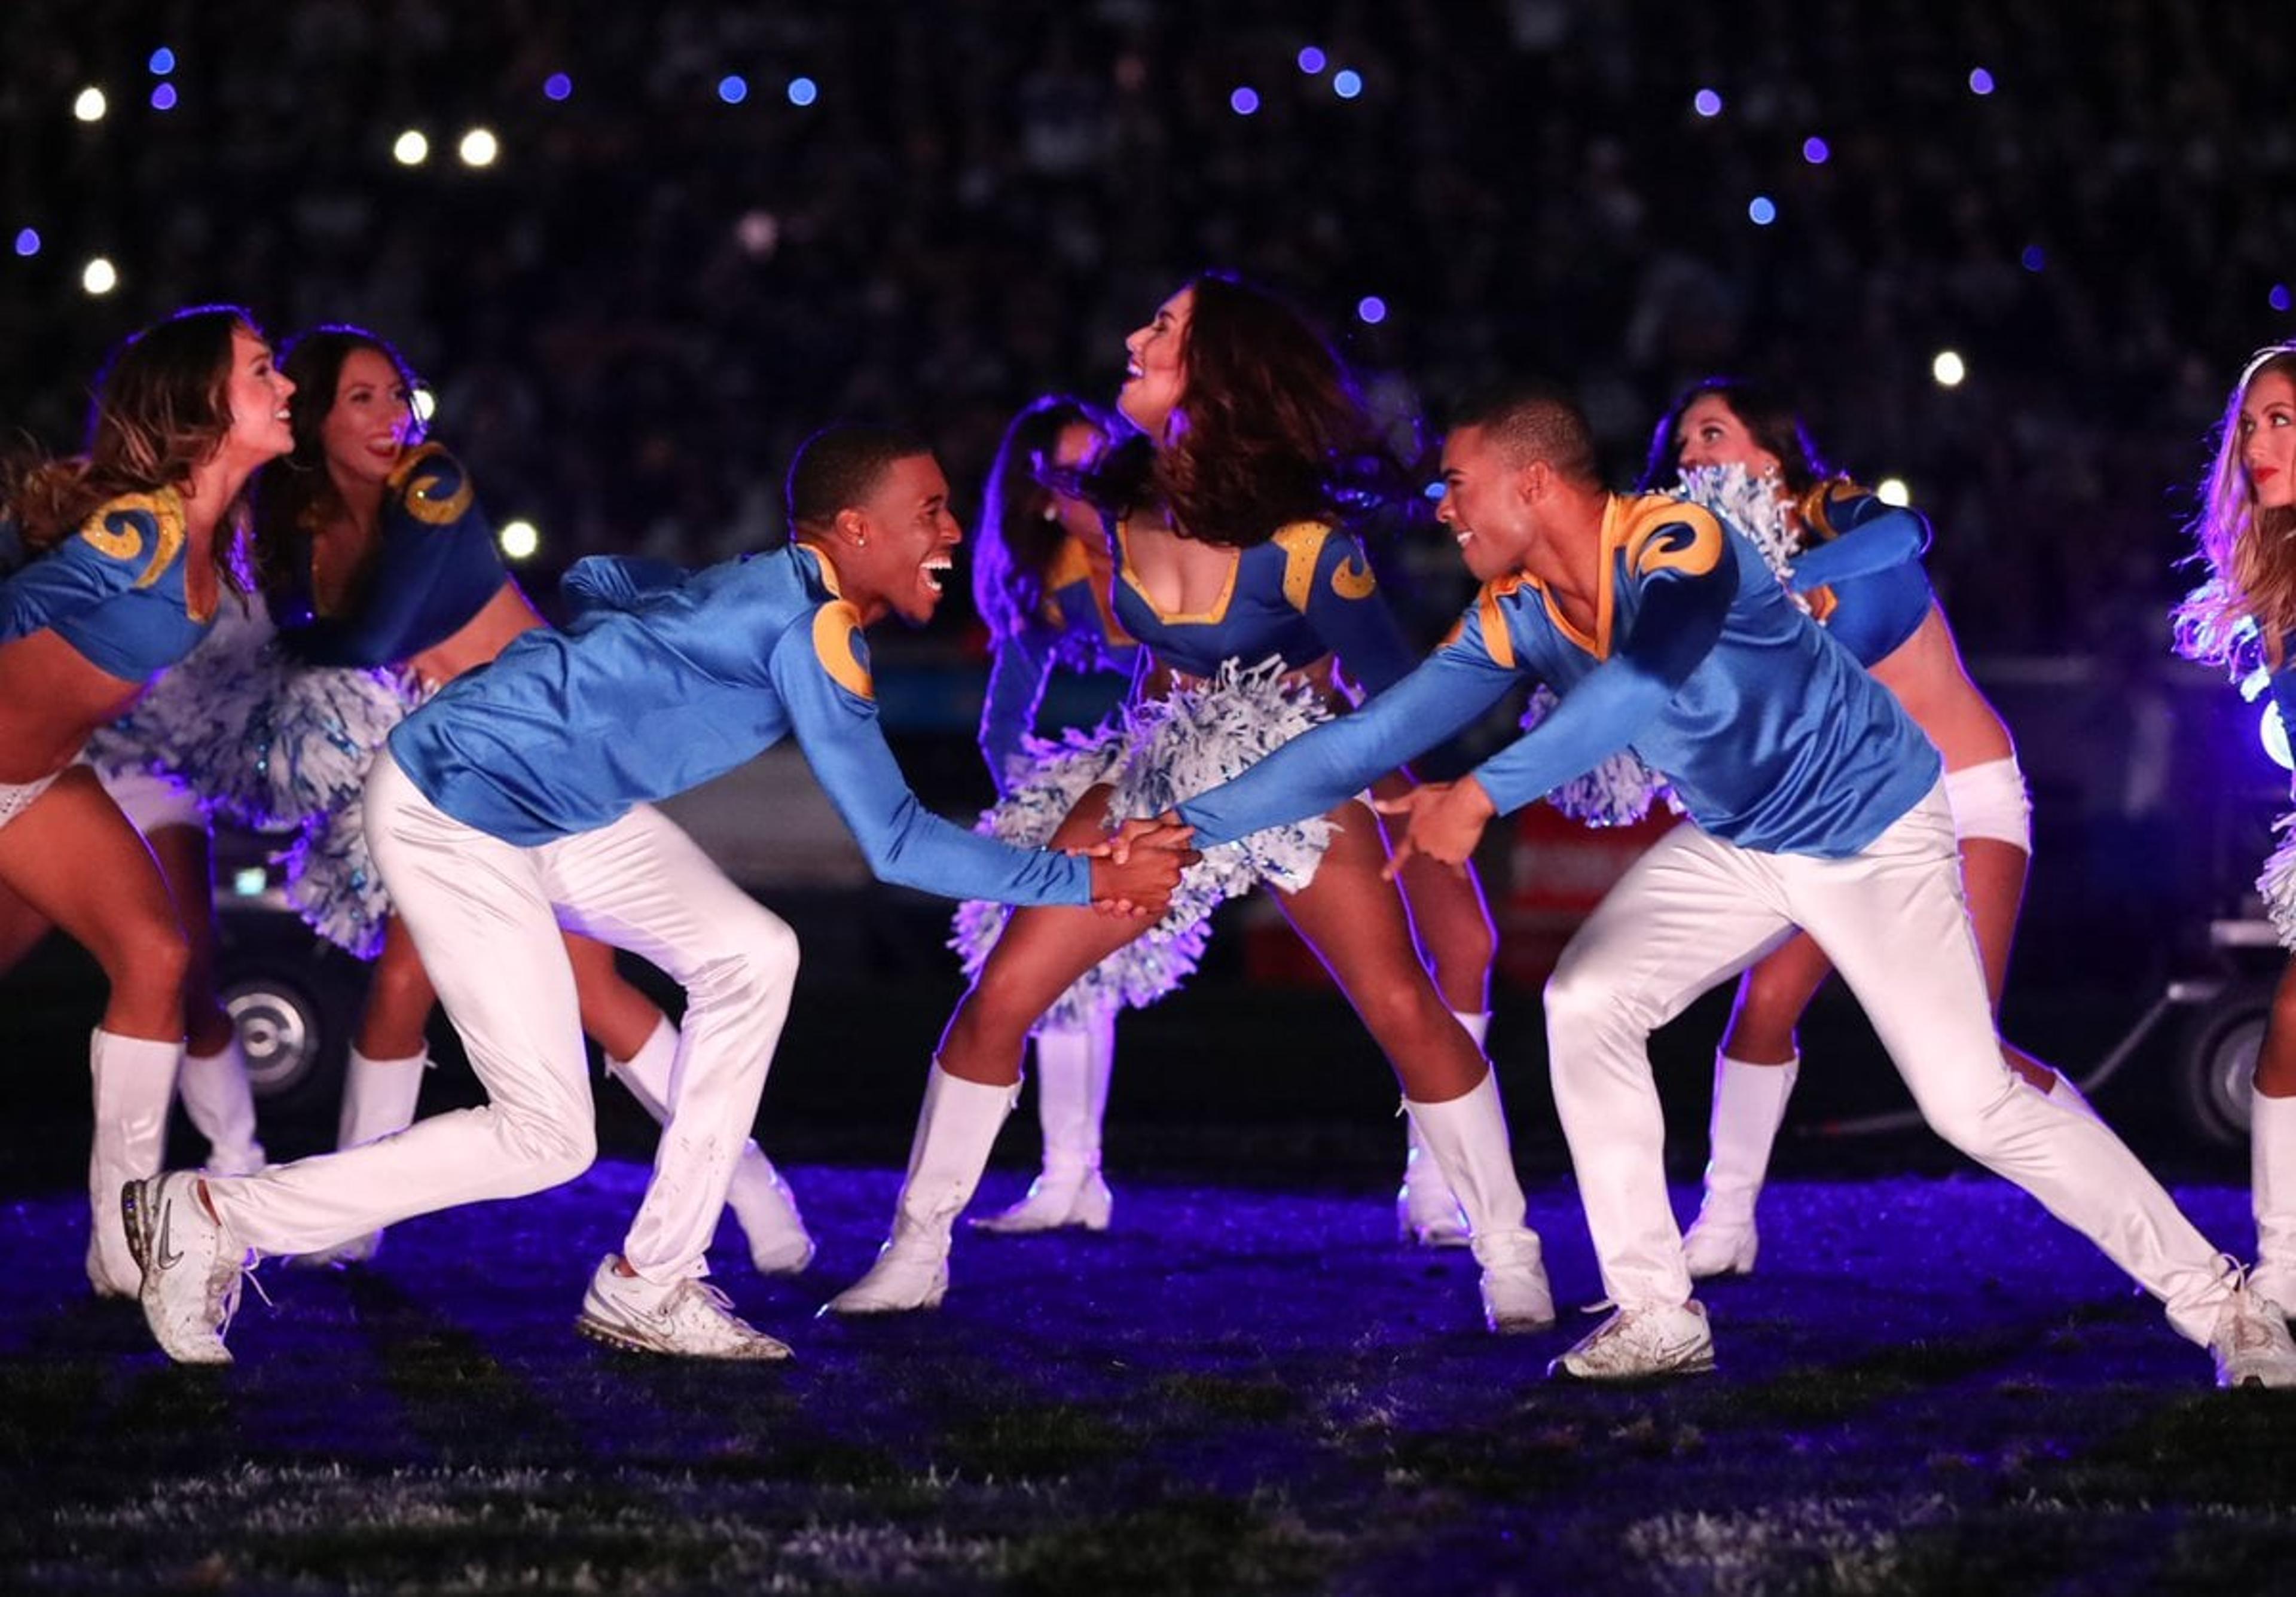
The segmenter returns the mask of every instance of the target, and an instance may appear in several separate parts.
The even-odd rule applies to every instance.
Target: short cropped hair
[[[785,506],[791,528],[825,525],[840,511],[859,505],[874,490],[886,470],[897,462],[931,453],[931,446],[919,436],[903,429],[868,425],[836,424],[816,431],[800,446],[790,468],[785,487]]]
[[[1454,428],[1475,427],[1482,430],[1512,466],[1523,467],[1543,459],[1565,479],[1584,483],[1599,482],[1597,455],[1592,429],[1583,411],[1566,391],[1553,383],[1535,380],[1517,381],[1485,391],[1463,406],[1455,420]]]

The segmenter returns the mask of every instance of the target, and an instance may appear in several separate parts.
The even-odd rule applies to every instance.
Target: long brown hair
[[[1775,390],[1754,380],[1718,374],[1700,381],[1680,394],[1656,426],[1639,487],[1643,492],[1663,491],[1680,478],[1681,423],[1688,409],[1701,397],[1718,397],[1741,422],[1757,446],[1777,459],[1785,488],[1798,499],[1832,474],[1818,452],[1798,413]]]
[[[1305,520],[1344,520],[1377,504],[1407,497],[1406,469],[1388,447],[1341,357],[1304,315],[1274,294],[1224,273],[1206,272],[1192,279],[1193,304],[1182,348],[1184,377],[1174,437],[1160,448],[1137,438],[1111,452],[1107,469],[1093,477],[1095,499],[1119,513],[1152,501],[1166,505],[1182,535],[1207,543],[1243,548],[1263,543],[1285,524]]]
[[[2296,342],[2269,347],[2251,358],[2232,392],[2217,431],[2214,457],[2202,484],[2201,509],[2188,527],[2196,542],[2195,559],[2206,561],[2210,575],[2172,611],[2177,651],[2203,663],[2235,664],[2244,659],[2252,627],[2265,662],[2276,669],[2283,662],[2284,640],[2296,625],[2296,510],[2259,507],[2242,460],[2240,426],[2243,406],[2257,380],[2276,372],[2296,382]]]
[[[264,587],[275,593],[293,579],[295,536],[308,520],[324,521],[343,509],[325,458],[323,427],[336,401],[342,367],[353,353],[371,350],[389,362],[410,393],[420,385],[414,373],[397,349],[378,334],[350,324],[325,324],[289,338],[282,349],[280,369],[296,386],[289,407],[294,445],[291,454],[261,471],[255,497],[254,563]],[[362,586],[365,561],[351,579],[354,591]]]
[[[29,552],[45,551],[71,536],[102,504],[121,495],[188,489],[197,471],[217,454],[233,423],[229,400],[235,332],[262,337],[249,312],[236,306],[190,307],[132,336],[119,348],[97,379],[83,454],[32,464],[9,485],[5,498]],[[243,495],[226,509],[214,542],[214,563],[227,585],[241,588],[233,557],[244,504]]]
[[[1062,435],[1071,426],[1089,426],[1105,441],[1121,430],[1103,411],[1073,396],[1053,393],[1033,401],[1014,417],[1004,435],[987,479],[972,569],[975,607],[995,638],[1013,638],[1037,623],[1044,602],[1046,574],[1069,536],[1066,528],[1051,511],[1050,495],[1058,487],[1067,490],[1076,472],[1049,478]]]

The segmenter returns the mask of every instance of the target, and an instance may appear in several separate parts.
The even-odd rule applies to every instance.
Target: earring
[[[1048,504],[1040,513],[1041,520],[1047,523],[1056,522],[1061,519],[1057,507]]]

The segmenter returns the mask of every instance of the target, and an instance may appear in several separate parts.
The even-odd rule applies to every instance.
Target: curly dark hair
[[[1167,507],[1183,536],[1236,548],[1256,545],[1292,521],[1350,520],[1374,506],[1410,497],[1409,469],[1389,446],[1340,356],[1306,315],[1274,293],[1222,272],[1205,272],[1192,279],[1193,306],[1182,344],[1184,376],[1176,434],[1161,447],[1136,435],[1112,449],[1087,485],[1095,502],[1119,515],[1153,502]]]

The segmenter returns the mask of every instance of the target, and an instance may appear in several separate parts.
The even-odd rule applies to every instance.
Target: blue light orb
[[[816,81],[808,77],[801,76],[791,79],[786,91],[789,102],[794,106],[802,107],[810,106],[817,101],[819,92]]]
[[[2027,271],[2034,273],[2043,272],[2046,265],[2046,250],[2038,244],[2029,244],[2021,253],[2021,263]]]
[[[177,102],[177,91],[171,83],[163,82],[154,86],[150,95],[150,102],[153,109],[163,112],[172,110]]]
[[[1384,322],[1388,314],[1388,307],[1384,299],[1375,294],[1363,297],[1357,303],[1356,313],[1359,320],[1369,325],[1375,325]]]
[[[1710,119],[1719,115],[1724,108],[1724,101],[1720,94],[1710,88],[1700,88],[1693,96],[1693,105],[1696,114],[1702,118]]]
[[[1830,160],[1831,152],[1830,146],[1824,139],[1819,136],[1813,135],[1804,140],[1801,149],[1802,157],[1808,165],[1824,165]]]
[[[721,101],[729,105],[740,104],[748,97],[749,88],[745,78],[738,75],[726,75],[717,84],[717,93]]]
[[[1341,100],[1353,100],[1362,94],[1365,85],[1361,74],[1349,69],[1341,70],[1334,75],[1332,84],[1333,93]]]
[[[556,72],[550,75],[545,80],[543,87],[545,97],[554,102],[564,102],[570,98],[573,91],[573,84],[570,76],[563,72]]]
[[[1990,95],[1996,87],[1995,80],[1990,71],[1981,66],[1972,70],[1968,76],[1968,86],[1973,94],[1980,96]]]
[[[1327,64],[1327,57],[1323,50],[1314,45],[1302,46],[1297,54],[1296,61],[1299,70],[1304,74],[1311,76],[1320,74]]]
[[[1242,85],[1232,91],[1229,100],[1230,108],[1236,115],[1247,117],[1255,114],[1260,106],[1260,99],[1255,89]]]
[[[13,242],[14,253],[20,258],[28,258],[37,255],[41,250],[43,242],[37,229],[26,225],[16,233]]]
[[[2273,310],[2284,313],[2291,309],[2292,299],[2290,285],[2284,283],[2275,284],[2267,293],[2267,302]]]
[[[1750,202],[1747,209],[1748,217],[1757,226],[1768,226],[1776,220],[1777,209],[1774,201],[1767,195],[1757,195]]]
[[[160,46],[153,51],[148,61],[148,69],[152,75],[164,77],[172,72],[177,63],[175,53],[168,46]]]

